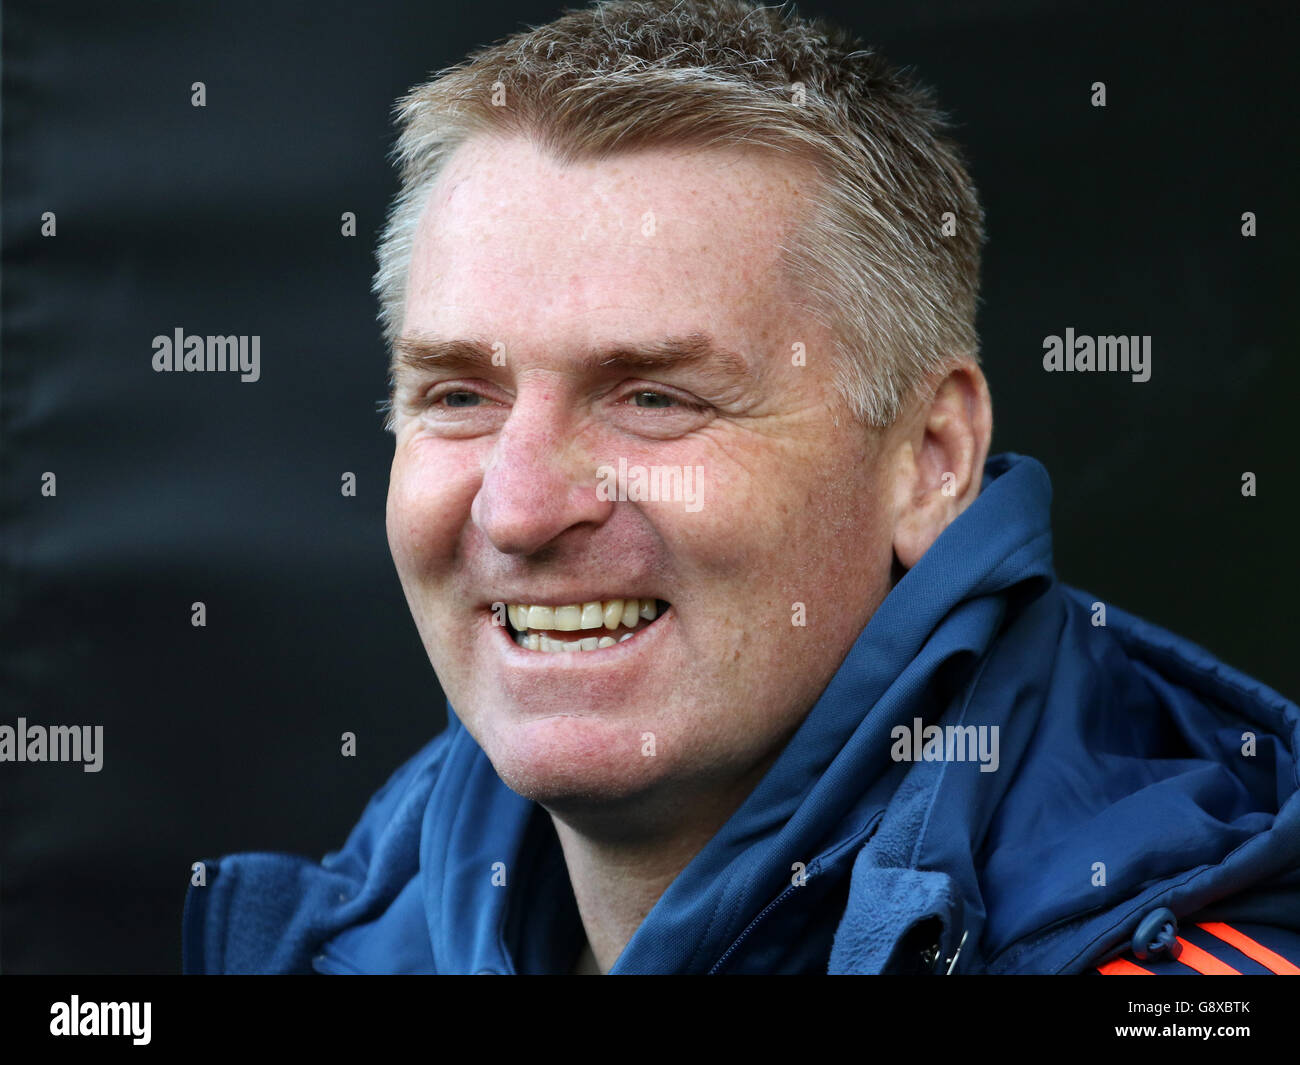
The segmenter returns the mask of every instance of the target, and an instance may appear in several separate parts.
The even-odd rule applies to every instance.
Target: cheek
[[[458,533],[468,518],[469,503],[473,496],[473,487],[460,484],[466,478],[464,466],[457,471],[445,468],[417,449],[399,444],[391,469],[386,508],[386,528],[389,547],[401,576],[424,570],[453,551]]]
[[[803,477],[789,479],[778,497],[767,502],[776,523],[764,542],[775,551],[767,556],[777,575],[775,583],[800,602],[819,601],[819,614],[833,604],[852,615],[867,601],[878,599],[881,587],[887,583],[893,553],[887,505],[879,480],[863,466],[871,459],[853,456],[854,461],[839,461],[824,468],[809,469]]]

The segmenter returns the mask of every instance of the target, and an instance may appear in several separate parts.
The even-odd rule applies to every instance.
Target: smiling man
[[[885,434],[868,434],[834,391],[831,333],[800,306],[798,283],[782,263],[781,248],[796,237],[815,176],[807,169],[749,150],[645,148],[604,161],[557,163],[526,137],[483,137],[460,149],[428,202],[416,233],[397,364],[394,421],[397,440],[389,497],[389,541],[418,628],[453,708],[507,785],[551,812],[596,959],[607,970],[663,890],[749,794],[812,706],[889,589],[892,555],[916,559],[975,491],[989,436],[988,394],[974,365],[953,370],[927,409]],[[702,471],[703,504],[694,514],[678,500],[635,502],[599,498],[596,471],[619,465]],[[784,356],[797,341],[815,354],[804,366]],[[795,602],[806,602],[812,624],[790,625]],[[939,478],[956,470],[958,494],[941,495]],[[510,604],[504,628],[493,605]]]
[[[971,182],[927,95],[871,52],[821,25],[733,2],[631,2],[580,10],[488,49],[413,91],[400,106],[402,185],[382,246],[376,283],[393,360],[388,540],[413,618],[451,707],[450,725],[377,794],[344,847],[321,862],[247,854],[217,861],[186,903],[186,970],[366,972],[1070,972],[1147,965],[1202,972],[1189,958],[1278,972],[1295,946],[1300,852],[1295,767],[1297,707],[1191,645],[1059,583],[1051,572],[1048,478],[1031,458],[988,455],[993,417],[973,329],[983,217]]]

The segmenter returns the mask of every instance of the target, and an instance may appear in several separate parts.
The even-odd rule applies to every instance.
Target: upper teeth
[[[637,624],[638,618],[653,621],[658,613],[656,599],[627,598],[598,601],[554,607],[522,604],[508,604],[507,609],[511,624],[517,631],[536,630],[572,631],[603,628],[613,631],[621,625],[631,627]]]

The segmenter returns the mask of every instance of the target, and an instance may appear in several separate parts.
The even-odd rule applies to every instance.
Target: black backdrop
[[[0,720],[104,725],[104,765],[97,774],[66,764],[0,764],[0,966],[7,972],[177,971],[181,909],[191,861],[243,849],[321,854],[339,845],[370,794],[444,722],[444,708],[388,558],[382,518],[392,440],[379,429],[386,365],[368,289],[376,234],[396,182],[386,164],[391,101],[410,85],[481,44],[559,13],[546,1],[484,4],[266,2],[96,4],[26,0],[3,7],[3,361],[0,365],[0,563]],[[915,66],[957,120],[989,213],[981,336],[995,404],[994,448],[1036,455],[1054,476],[1057,568],[1068,581],[1186,635],[1293,698],[1300,693],[1295,617],[1296,257],[1293,19],[1279,6],[990,3],[907,5],[818,1],[801,9],[845,22],[897,62]],[[1072,325],[1079,333],[1152,335],[1152,379],[1043,373],[1043,338]],[[191,333],[261,335],[261,378],[153,373],[151,339],[180,327]],[[1092,82],[1106,82],[1107,107],[1090,106]],[[1258,236],[1241,236],[1241,212],[1257,214]],[[1258,496],[1241,496],[1242,472],[1258,475]],[[191,602],[206,603],[207,627],[191,626]],[[342,732],[357,734],[356,757],[341,757]],[[341,235],[342,212],[356,212],[357,236]],[[356,473],[356,497],[340,494],[343,473]],[[194,81],[206,85],[206,107],[190,105]],[[55,212],[56,236],[40,235],[45,211]],[[57,495],[41,495],[43,473],[56,474]]]

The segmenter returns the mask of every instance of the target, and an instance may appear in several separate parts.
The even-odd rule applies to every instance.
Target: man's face
[[[600,161],[559,166],[524,139],[476,139],[458,150],[431,196],[417,231],[402,336],[427,342],[478,339],[488,350],[484,360],[452,354],[402,365],[397,372],[396,443],[387,509],[388,542],[420,635],[451,703],[507,785],[555,811],[659,809],[688,817],[692,804],[741,799],[792,735],[889,589],[893,511],[878,438],[858,422],[832,388],[831,336],[799,305],[800,289],[779,267],[780,247],[803,216],[813,177],[806,165],[751,151],[646,149]],[[492,605],[581,606],[600,602],[601,628],[557,631],[575,612],[528,612],[535,631],[521,644]],[[663,612],[627,627],[610,600],[659,600]],[[534,650],[548,646],[595,640],[596,650]]]

